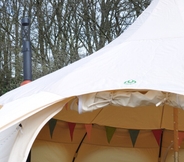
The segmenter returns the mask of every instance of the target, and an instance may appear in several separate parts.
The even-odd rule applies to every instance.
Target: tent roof
[[[184,6],[184,0],[154,0],[151,4],[138,18],[125,32],[111,43],[100,50],[91,55],[57,71],[43,77],[9,92],[0,97],[0,105],[3,105],[0,111],[0,121],[1,119],[0,129],[5,128],[8,124],[6,123],[14,123],[16,119],[22,120],[36,113],[53,104],[70,97],[83,95],[95,92],[114,90],[130,90],[134,91],[151,90],[170,92],[184,95],[184,68],[183,64],[184,56],[184,12],[180,6]],[[22,108],[26,105],[26,109]],[[9,118],[5,118],[5,116],[9,116]]]
[[[56,94],[63,98],[94,92],[118,89],[144,89],[166,91],[175,93],[184,94],[184,69],[183,65],[184,55],[184,12],[181,6],[184,6],[184,2],[181,0],[154,0],[151,4],[127,30],[111,43],[100,50],[89,56],[74,63],[55,72],[38,79],[27,85],[18,88],[0,97],[0,105],[1,105],[14,100],[44,91]]]

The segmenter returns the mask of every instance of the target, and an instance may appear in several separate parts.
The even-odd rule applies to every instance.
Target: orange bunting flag
[[[178,145],[180,146],[184,138],[184,132],[179,131],[178,134],[179,139],[178,140]]]
[[[159,146],[160,146],[161,137],[163,130],[159,129],[155,130],[152,130],[152,132]]]
[[[71,141],[73,141],[73,134],[76,124],[77,123],[74,123],[68,122],[68,125],[70,133]]]
[[[92,124],[85,124],[85,128],[87,133],[88,138],[90,141],[92,127]]]
[[[52,118],[53,119],[50,119],[48,123],[49,124],[49,128],[51,139],[57,122],[57,120]]]
[[[139,133],[139,130],[134,130],[130,129],[129,132],[133,146],[133,148],[135,144]]]
[[[113,136],[113,135],[115,132],[116,128],[107,126],[105,126],[107,139],[109,144],[111,140]]]

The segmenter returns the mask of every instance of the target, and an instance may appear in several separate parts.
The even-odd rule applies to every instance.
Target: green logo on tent
[[[124,84],[128,85],[135,84],[137,82],[134,80],[127,80],[129,81],[125,81]]]

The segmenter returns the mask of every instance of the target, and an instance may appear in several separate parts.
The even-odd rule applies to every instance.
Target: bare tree
[[[33,75],[33,79],[36,79],[51,72],[68,65],[84,57],[93,53],[112,41],[126,30],[150,3],[151,0],[105,0],[103,1],[95,0],[22,0],[1,0],[0,5],[0,39],[1,43],[0,50],[0,95],[20,85],[21,80],[23,79],[22,75],[22,51],[21,28],[21,18],[28,16],[31,21],[31,39],[32,53]]]

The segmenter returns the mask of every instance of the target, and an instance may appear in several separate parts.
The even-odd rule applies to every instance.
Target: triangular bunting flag
[[[53,119],[50,119],[48,123],[49,123],[49,127],[51,139],[57,122],[57,120],[52,118]]]
[[[73,134],[76,124],[77,123],[72,123],[68,122],[68,125],[70,133],[71,141],[73,141]]]
[[[184,138],[184,132],[180,132],[179,130],[178,135],[179,139],[178,140],[178,145],[180,146]]]
[[[138,137],[139,131],[140,130],[134,130],[130,129],[129,132],[133,146],[135,145],[137,137]]]
[[[92,124],[85,124],[85,127],[87,134],[89,140],[91,136]]]
[[[68,108],[68,103],[66,103],[65,105],[66,111]]]
[[[113,136],[113,135],[115,132],[116,128],[107,126],[105,126],[107,139],[109,144],[111,140]]]
[[[163,130],[159,129],[157,130],[152,130],[152,132],[159,146],[160,146],[161,137]]]

